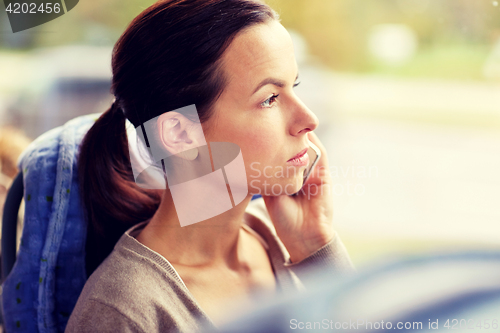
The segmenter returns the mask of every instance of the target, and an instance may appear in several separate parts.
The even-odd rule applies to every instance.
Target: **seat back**
[[[4,246],[9,249],[3,262],[7,276],[3,284],[2,301],[5,329],[9,332],[64,332],[65,327],[87,278],[85,268],[85,250],[86,226],[79,196],[77,161],[78,147],[85,134],[99,116],[94,114],[75,118],[64,125],[48,132],[36,139],[23,153],[20,158],[20,166],[24,187],[25,213],[23,230],[17,258],[15,258],[15,246],[7,242],[16,240],[11,231],[8,235],[3,233]],[[16,202],[8,210],[16,211]],[[9,228],[13,225],[9,223],[5,228]],[[12,259],[16,259],[13,266]]]
[[[4,205],[2,220],[1,256],[1,281],[4,281],[11,271],[16,259],[16,247],[18,214],[20,205],[23,197],[23,193],[24,189],[23,184],[23,177],[22,172],[19,172],[12,183],[6,198]]]

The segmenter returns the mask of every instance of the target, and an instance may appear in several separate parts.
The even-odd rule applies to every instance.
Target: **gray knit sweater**
[[[215,328],[214,324],[198,304],[173,267],[165,258],[142,244],[134,238],[145,226],[145,222],[131,228],[120,238],[113,251],[90,277],[85,285],[67,325],[66,332],[195,332],[205,328]],[[246,211],[248,215],[246,228],[258,237],[268,252],[277,282],[278,292],[289,293],[306,288],[301,279],[311,266],[323,266],[341,271],[352,271],[352,264],[342,242],[337,237],[307,258],[297,263],[290,263],[288,254],[283,244],[277,236],[262,199],[251,201]]]

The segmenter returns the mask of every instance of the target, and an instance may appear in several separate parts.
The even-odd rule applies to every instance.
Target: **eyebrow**
[[[269,77],[260,82],[255,89],[252,94],[253,95],[254,94],[264,86],[271,84],[276,86],[282,88],[287,85],[285,81],[270,77]],[[299,76],[299,74],[298,73],[295,80],[296,82]]]

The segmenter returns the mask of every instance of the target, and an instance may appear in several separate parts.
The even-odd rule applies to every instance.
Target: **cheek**
[[[282,153],[286,138],[283,119],[279,113],[270,110],[268,113],[262,112],[248,113],[251,111],[242,111],[239,115],[236,113],[222,115],[217,119],[215,132],[210,141],[221,141],[232,142],[238,145],[242,151],[244,160],[247,167],[253,162],[258,162],[267,165],[281,164],[284,157]]]
[[[260,157],[259,160],[262,158],[268,158],[276,155],[282,140],[281,141],[279,137],[275,136],[268,132],[262,130],[260,131],[248,131],[242,143],[244,149],[255,158]]]
[[[247,137],[248,143],[241,147],[243,154],[247,176],[249,181],[254,181],[253,184],[263,184],[288,183],[293,177],[293,172],[286,172],[286,165],[282,142],[278,141],[279,138],[268,135],[253,134],[249,133]]]
[[[246,153],[250,159],[251,158],[257,161],[267,160],[271,160],[279,158],[280,152],[283,148],[285,140],[283,125],[281,119],[269,119],[259,121],[254,119],[245,123],[233,132],[233,137],[239,141],[235,142],[235,143],[239,144],[245,154]]]

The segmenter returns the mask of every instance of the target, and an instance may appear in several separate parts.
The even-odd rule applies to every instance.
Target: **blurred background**
[[[500,31],[500,5],[497,0],[267,0],[281,16],[282,23],[292,34],[299,64],[301,85],[297,87],[297,93],[322,121],[317,133],[327,148],[334,182],[335,225],[357,266],[378,259],[462,249],[500,249]],[[0,147],[2,186],[8,188],[13,173],[8,168],[30,140],[80,114],[106,111],[113,99],[109,94],[111,48],[130,21],[153,2],[142,0],[85,0],[65,15],[38,27],[12,34],[2,2],[0,10],[0,136],[9,138]]]

